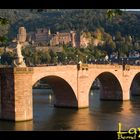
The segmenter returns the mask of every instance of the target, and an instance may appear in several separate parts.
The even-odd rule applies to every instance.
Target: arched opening
[[[53,102],[54,106],[59,107],[78,107],[78,104],[77,99],[73,90],[71,86],[63,79],[57,76],[48,76],[46,77],[45,77],[36,82],[33,87],[36,87],[37,83],[38,85],[40,84],[41,86],[41,88],[43,87],[47,89],[48,91],[49,89],[49,98],[51,99],[53,97]],[[43,85],[44,83],[44,87]],[[51,94],[52,96],[50,96]],[[40,83],[43,83],[41,84]]]
[[[105,72],[103,73],[102,73],[96,77],[91,87],[89,95],[89,106],[91,107],[95,106],[93,107],[100,107],[98,106],[102,104],[103,103],[104,105],[104,102],[100,102],[100,100],[105,100],[112,101],[112,102],[116,100],[122,100],[123,98],[122,93],[122,89],[120,84],[117,78],[116,77],[116,76],[109,72]],[[105,105],[106,107],[107,103],[107,101]],[[118,106],[117,102],[116,105],[117,106]],[[109,105],[110,107],[110,102]],[[103,104],[102,106],[104,106]]]
[[[136,74],[133,79],[130,87],[130,101],[129,101],[131,108],[129,109],[129,113],[131,110],[131,114],[135,114],[139,116],[140,102],[140,72]]]
[[[34,129],[37,130],[44,130],[48,129],[48,130],[52,129],[53,130],[57,129],[59,130],[64,127],[65,127],[64,124],[59,124],[63,122],[61,121],[68,120],[74,115],[77,110],[73,109],[66,109],[69,108],[77,108],[78,106],[78,104],[77,99],[73,90],[71,86],[63,79],[57,76],[48,76],[43,78],[42,78],[36,82],[33,86],[33,111],[34,125]],[[61,108],[56,108],[58,107],[63,107]]]
[[[130,89],[130,95],[131,99],[135,96],[140,96],[140,73],[137,73],[132,81]]]
[[[100,99],[103,100],[122,100],[122,89],[120,84],[118,80],[113,74],[108,72],[103,72],[105,73],[102,73],[98,76],[97,77],[93,83],[91,89],[99,89],[100,93]]]

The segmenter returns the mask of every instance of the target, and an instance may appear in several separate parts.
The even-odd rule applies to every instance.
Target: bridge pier
[[[77,75],[78,73],[77,78],[78,78],[77,81],[77,96],[78,104],[78,108],[85,108],[89,107],[89,91],[88,86],[89,88],[89,83],[87,81],[89,80],[88,69],[88,65],[86,64],[82,64],[80,65],[79,63],[78,68],[78,70]]]
[[[124,84],[122,88],[123,90],[123,101],[131,100],[130,99],[130,90],[128,85],[126,84],[127,85]]]
[[[106,98],[110,100],[114,99],[121,100],[130,100],[130,88],[132,81],[137,83],[137,88],[133,88],[134,92],[139,92],[140,74],[140,68],[133,66],[128,66],[123,69],[119,66],[111,65],[94,65],[80,64],[76,66],[64,66],[36,67],[32,68],[26,67],[4,68],[0,68],[0,79],[1,101],[1,119],[16,121],[24,121],[33,119],[32,91],[32,87],[35,82],[44,77],[46,77],[48,81],[47,82],[51,85],[54,90],[55,96],[56,94],[55,106],[64,107],[69,107],[84,108],[89,106],[89,91],[92,84],[93,80],[98,77],[102,85],[102,93],[101,97],[104,99]],[[133,80],[135,75],[136,78]]]
[[[132,80],[130,79],[132,79],[131,75],[133,74],[130,73],[130,69],[128,65],[127,66],[126,65],[122,75],[122,79],[121,83],[123,94],[123,100],[125,101],[126,100],[130,100],[130,87]]]
[[[78,104],[78,108],[85,108],[89,107],[89,94],[86,93],[88,93],[87,86],[86,87],[87,82],[86,81],[88,77],[80,76],[78,79],[78,88],[77,86],[78,90],[77,96]]]
[[[1,119],[15,121],[24,121],[33,119],[32,104],[32,74],[33,70],[31,68],[21,67],[23,68],[18,67],[20,68],[1,68],[0,72],[0,76],[1,96]]]

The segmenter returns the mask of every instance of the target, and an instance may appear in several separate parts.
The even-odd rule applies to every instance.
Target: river
[[[138,96],[134,97],[129,101],[100,101],[99,96],[99,90],[91,90],[90,97],[89,96],[90,107],[85,109],[78,109],[80,110],[75,109],[57,108],[53,107],[53,98],[50,98],[51,90],[50,90],[37,89],[33,91],[33,114],[34,118],[32,121],[20,122],[15,123],[10,121],[0,121],[0,130],[35,130],[39,131],[46,130],[61,130],[59,131],[68,130],[72,130],[76,131],[79,130],[100,131],[117,131],[118,129],[118,122],[122,122],[122,130],[127,130],[132,127],[136,127],[134,128],[140,127],[140,118],[139,120],[140,112],[140,97]]]

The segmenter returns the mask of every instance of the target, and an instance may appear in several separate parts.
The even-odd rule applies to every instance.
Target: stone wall
[[[54,91],[55,97],[55,106],[64,107],[70,107],[83,108],[89,106],[89,92],[93,82],[94,82],[97,77],[101,80],[101,83],[103,87],[102,97],[108,99],[130,100],[130,89],[133,80],[136,75],[136,82],[140,83],[139,82],[140,74],[140,67],[127,66],[117,65],[100,65],[94,64],[90,65],[86,64],[79,65],[54,66],[42,67],[37,67],[31,68],[27,67],[19,68],[0,68],[1,103],[1,119],[11,120],[18,121],[23,121],[33,119],[32,89],[32,86],[39,80],[44,77],[49,81],[47,81],[52,87]]]
[[[20,121],[29,120],[33,118],[32,105],[32,74],[33,72],[31,68],[1,68],[0,72],[1,88],[1,110],[1,119],[11,120],[16,121]]]
[[[14,80],[13,69],[11,68],[3,68],[5,69],[1,69],[0,74],[0,79],[1,83],[0,81],[1,91],[1,119],[12,120],[16,119],[15,118],[15,97],[14,84]]]
[[[32,92],[32,79],[33,69],[31,68],[14,68],[14,82],[15,98],[15,120],[18,121],[30,120],[33,119],[33,113]]]

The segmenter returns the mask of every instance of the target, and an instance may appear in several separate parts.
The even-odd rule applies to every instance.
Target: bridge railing
[[[91,68],[104,69],[104,68],[107,69],[121,69],[122,67],[122,65],[114,64],[89,64],[89,66],[87,67]]]

